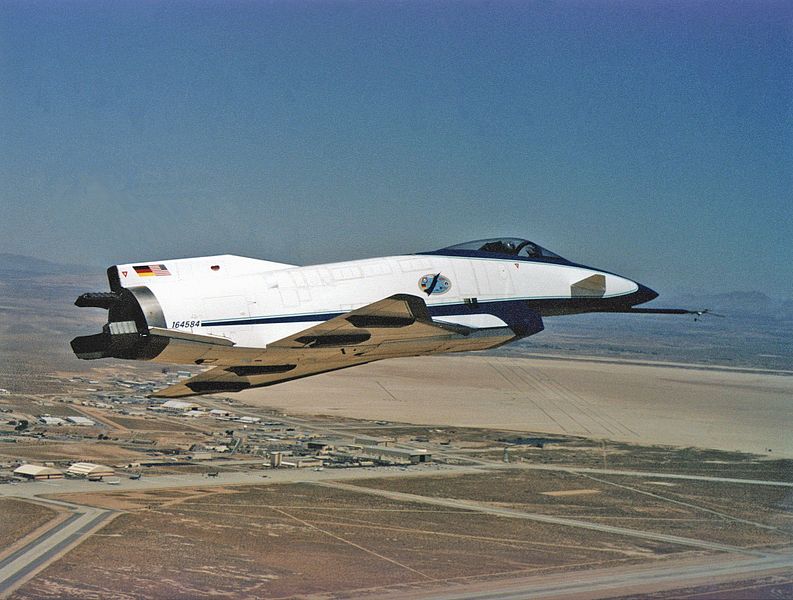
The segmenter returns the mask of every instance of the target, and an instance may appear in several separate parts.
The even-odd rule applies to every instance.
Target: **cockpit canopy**
[[[517,238],[494,238],[468,242],[444,248],[434,253],[441,254],[450,254],[467,255],[480,254],[484,256],[501,257],[514,257],[528,259],[539,259],[564,260],[562,257],[528,240]]]

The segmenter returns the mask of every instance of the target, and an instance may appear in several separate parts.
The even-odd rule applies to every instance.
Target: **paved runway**
[[[111,511],[82,506],[64,521],[39,536],[0,562],[0,597],[4,597],[29,577],[33,575],[72,546],[78,543],[87,535],[112,515]]]

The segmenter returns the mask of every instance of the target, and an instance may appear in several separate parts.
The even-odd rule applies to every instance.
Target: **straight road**
[[[265,485],[279,483],[295,483],[311,481],[357,479],[368,478],[429,476],[436,475],[466,473],[481,473],[481,469],[475,467],[427,463],[406,468],[398,467],[373,468],[325,469],[321,472],[308,469],[260,469],[248,471],[221,471],[217,477],[210,478],[198,473],[149,476],[144,475],[139,481],[122,477],[117,485],[108,485],[102,482],[93,482],[82,479],[68,479],[24,482],[16,485],[0,485],[0,496],[36,499],[49,495],[91,492],[102,493],[195,487],[212,487],[234,485]]]
[[[793,487],[793,482],[784,481],[747,479],[685,474],[639,471],[630,471],[622,470],[548,465],[541,465],[526,463],[497,463],[493,462],[492,467],[503,469],[516,468],[532,470],[555,471],[561,472],[627,476],[646,478],[701,481],[779,487]]]
[[[122,477],[118,485],[110,486],[101,482],[92,482],[82,479],[68,479],[20,483],[16,485],[0,485],[0,496],[27,498],[35,498],[47,495],[90,492],[105,492],[162,489],[185,487],[228,485],[262,485],[278,483],[288,483],[390,477],[414,477],[453,474],[480,473],[494,469],[521,469],[628,476],[644,478],[676,479],[770,486],[793,487],[793,483],[789,482],[740,479],[678,474],[614,470],[520,463],[503,463],[490,462],[480,465],[442,465],[435,463],[412,466],[406,469],[400,467],[376,468],[325,469],[321,471],[302,469],[260,469],[248,471],[222,471],[217,478],[210,478],[200,474],[184,474],[145,476],[138,480],[132,480]]]
[[[634,594],[638,595],[652,591],[677,589],[754,578],[773,573],[783,573],[793,577],[793,549],[788,548],[778,553],[760,557],[739,558],[719,556],[683,561],[652,567],[647,566],[603,569],[476,583],[444,589],[408,591],[402,590],[392,595],[379,592],[376,597],[384,600],[512,600],[564,598],[568,600],[588,600]],[[751,589],[746,589],[747,597],[752,597]]]
[[[494,507],[456,499],[431,497],[333,482],[312,481],[313,485],[385,497],[389,499],[448,507],[506,517],[579,528],[617,535],[685,546],[712,551],[733,553],[756,556],[765,556],[765,552],[685,537],[619,527],[567,518],[535,513],[529,513],[511,509]]]

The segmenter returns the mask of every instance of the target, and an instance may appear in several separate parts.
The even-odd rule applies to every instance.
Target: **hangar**
[[[67,470],[67,475],[78,477],[84,477],[90,479],[101,479],[102,477],[114,475],[114,470],[110,467],[103,465],[85,462],[78,462],[72,464]]]
[[[28,464],[23,464],[15,469],[13,472],[14,474],[28,479],[35,480],[62,479],[64,476],[63,472],[53,468],[40,465]]]
[[[415,448],[402,448],[362,445],[348,447],[352,450],[357,451],[362,455],[380,460],[415,464],[427,462],[431,462],[432,456],[428,450]]]
[[[194,410],[198,410],[202,408],[200,405],[190,402],[178,400],[171,400],[164,402],[161,406],[162,409],[173,412],[184,412]]]

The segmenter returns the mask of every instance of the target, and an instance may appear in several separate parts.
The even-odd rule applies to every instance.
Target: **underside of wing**
[[[199,395],[236,392],[251,388],[264,387],[310,376],[363,364],[369,361],[328,361],[323,364],[302,363],[296,360],[293,364],[263,364],[213,368],[184,382],[165,388],[152,394],[153,397],[174,398]]]
[[[339,316],[268,345],[267,349],[220,348],[206,351],[223,357],[223,364],[184,382],[161,390],[152,395],[159,397],[178,397],[202,394],[233,392],[255,387],[260,387],[389,358],[486,349],[501,345],[515,338],[515,332],[507,326],[478,329],[433,321],[422,297],[398,294]],[[227,364],[236,357],[235,364]]]

